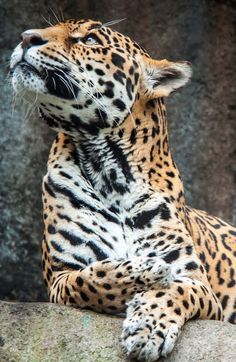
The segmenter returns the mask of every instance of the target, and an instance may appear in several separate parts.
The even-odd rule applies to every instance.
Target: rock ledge
[[[46,303],[14,303],[0,302],[0,362],[105,362],[122,362],[127,361],[120,347],[119,340],[123,319]],[[172,354],[164,362],[193,362],[197,361],[210,362],[229,362],[236,361],[236,326],[227,323],[211,321],[196,321],[187,323]]]

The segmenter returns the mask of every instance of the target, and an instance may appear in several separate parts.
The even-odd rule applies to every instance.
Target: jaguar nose
[[[28,48],[33,46],[37,46],[42,45],[48,42],[46,41],[48,40],[43,39],[41,35],[39,33],[32,31],[33,32],[27,31],[21,34],[22,45],[23,49]]]

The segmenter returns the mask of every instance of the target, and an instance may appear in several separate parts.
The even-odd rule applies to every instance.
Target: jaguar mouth
[[[45,74],[43,74],[37,69],[26,61],[24,60],[25,61],[21,61],[15,64],[13,68],[10,70],[10,74],[13,75],[14,71],[18,68],[20,68],[23,72],[23,73],[27,74],[27,71],[29,74],[33,74],[32,73],[36,75],[43,80],[45,80]]]
[[[11,69],[10,74],[13,75],[15,70],[18,69],[23,73],[25,77],[35,75],[43,81],[45,86],[50,94],[56,96],[60,98],[71,100],[77,98],[79,91],[78,82],[71,82],[67,76],[67,74],[69,71],[67,68],[63,69],[43,69],[40,71],[33,66],[33,65],[24,60],[15,64],[13,68]]]

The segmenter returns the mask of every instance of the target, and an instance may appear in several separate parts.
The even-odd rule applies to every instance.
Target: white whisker
[[[53,82],[54,88],[56,91],[56,83],[54,78],[52,77],[54,76],[51,77]]]
[[[128,18],[120,18],[122,19],[118,19],[104,23],[101,25],[104,27],[108,27],[116,24],[126,20]]]
[[[51,20],[47,20],[42,14],[41,16],[46,23],[51,26],[53,26],[52,22],[49,21]]]
[[[50,7],[49,8],[52,13],[54,17],[58,24],[59,22],[60,24],[60,19],[59,18],[56,14],[54,10]]]

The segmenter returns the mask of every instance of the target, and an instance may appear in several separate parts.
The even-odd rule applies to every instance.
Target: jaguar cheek
[[[61,69],[54,70],[50,69],[46,72],[47,74],[45,78],[45,84],[48,90],[49,94],[50,94],[62,99],[69,100],[77,99],[79,95],[80,89],[78,83],[67,75],[65,70],[59,70]]]

